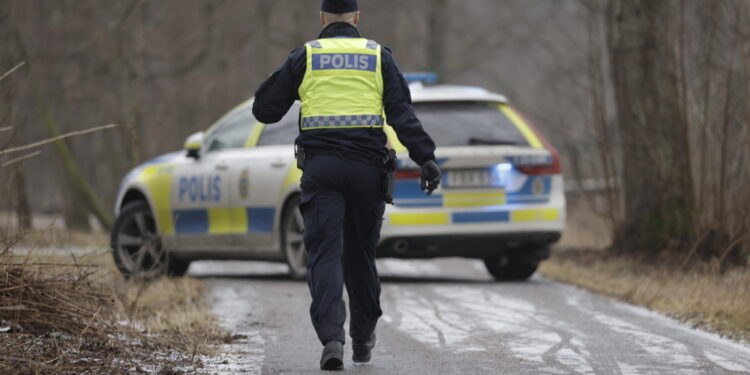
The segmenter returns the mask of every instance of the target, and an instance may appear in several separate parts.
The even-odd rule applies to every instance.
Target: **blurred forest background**
[[[615,251],[658,251],[677,248],[696,258],[719,258],[747,264],[750,241],[750,1],[742,0],[470,0],[360,0],[363,35],[391,48],[403,71],[435,71],[443,83],[475,85],[503,93],[533,121],[562,154],[564,175],[573,196],[596,190],[596,199],[585,200],[609,221]],[[120,180],[130,168],[159,154],[180,149],[187,135],[205,128],[234,105],[251,96],[261,81],[280,64],[291,50],[318,36],[318,0],[0,0],[0,75],[23,62],[18,70],[0,80],[0,149],[23,145],[59,134],[111,123],[128,125],[70,139],[40,148],[42,154],[11,164],[22,152],[0,156],[0,211],[12,213],[19,228],[32,225],[32,214],[63,214],[67,228],[87,230],[93,216],[105,229],[112,221],[111,213]]]

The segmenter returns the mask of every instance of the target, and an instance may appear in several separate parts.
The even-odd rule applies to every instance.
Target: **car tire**
[[[485,259],[484,262],[488,271],[496,281],[521,281],[526,280],[532,276],[536,271],[539,264],[539,260],[527,259],[517,256],[503,254],[492,258]]]
[[[163,276],[181,276],[185,274],[191,262],[174,258],[164,251],[161,245],[161,238],[157,230],[154,216],[147,202],[143,201],[136,201],[127,204],[123,207],[114,224],[111,234],[111,245],[114,261],[118,268],[125,277],[140,280],[151,280]]]
[[[288,200],[283,209],[280,232],[280,245],[288,266],[290,276],[295,279],[300,280],[305,279],[307,271],[307,253],[305,249],[303,238],[304,221],[301,213],[299,209],[300,197],[297,195]]]

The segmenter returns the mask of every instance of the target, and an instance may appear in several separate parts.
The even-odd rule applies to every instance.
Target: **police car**
[[[549,257],[549,246],[560,238],[565,222],[565,198],[559,158],[556,151],[520,112],[509,104],[504,96],[475,87],[422,84],[428,77],[411,84],[414,107],[425,128],[437,144],[436,158],[443,172],[442,185],[431,195],[426,195],[419,187],[420,168],[408,156],[405,147],[399,143],[392,128],[386,127],[390,147],[397,151],[399,159],[395,185],[394,204],[386,206],[378,253],[379,257],[417,258],[458,257],[483,259],[489,273],[497,280],[526,279],[534,273],[540,261]],[[298,102],[278,124],[266,125],[253,119],[251,99],[231,110],[206,131],[193,134],[187,139],[184,150],[157,157],[130,171],[122,182],[115,208],[117,218],[111,236],[113,255],[119,269],[127,276],[143,278],[185,274],[191,261],[210,259],[260,260],[287,263],[292,277],[303,278],[306,271],[306,255],[302,239],[303,221],[298,209],[301,171],[296,168],[293,152],[293,142],[298,133]]]

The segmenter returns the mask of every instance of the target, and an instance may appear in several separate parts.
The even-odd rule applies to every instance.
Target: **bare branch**
[[[26,63],[27,62],[23,61],[22,62],[18,64],[5,73],[1,76],[0,77],[0,81],[1,81],[12,74],[17,70],[24,66]]]
[[[42,153],[41,149],[31,153],[20,157],[15,158],[3,163],[0,167],[4,168],[17,163],[24,160],[40,155]]]
[[[109,124],[84,130],[67,133],[51,138],[26,145],[17,147],[9,148],[4,150],[0,150],[0,155],[4,155],[37,147],[58,141],[63,139],[95,132],[108,129],[124,126],[120,124]]]

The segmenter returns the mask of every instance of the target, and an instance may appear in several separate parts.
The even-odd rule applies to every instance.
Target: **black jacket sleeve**
[[[263,123],[270,124],[278,122],[284,116],[295,101],[299,99],[298,89],[304,76],[306,65],[306,49],[303,47],[297,49],[292,52],[284,63],[263,82],[255,94],[255,100],[253,106],[253,114],[257,120]]]
[[[420,165],[429,160],[434,160],[435,143],[425,131],[412,106],[410,91],[407,83],[400,71],[389,48],[381,48],[382,68],[384,83],[383,101],[388,124],[394,128],[399,140],[409,151],[410,158]]]

